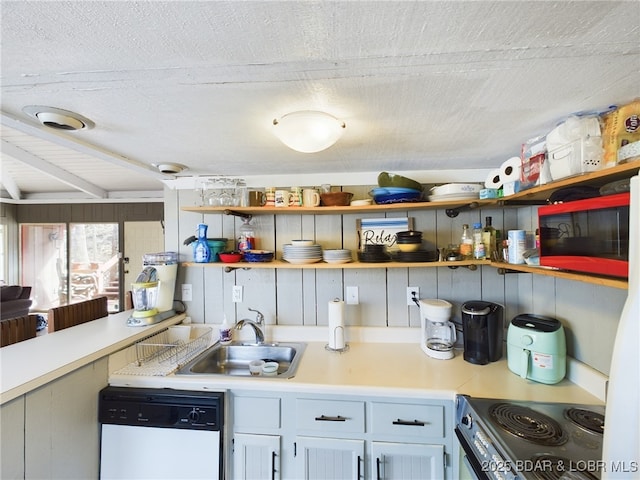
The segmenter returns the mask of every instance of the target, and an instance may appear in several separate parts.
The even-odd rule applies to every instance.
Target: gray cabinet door
[[[232,478],[238,480],[279,480],[281,477],[281,450],[280,452],[281,437],[277,435],[245,434],[237,433],[234,435],[233,468]]]
[[[444,478],[444,446],[440,445],[413,444],[405,443],[371,442],[371,473],[370,477],[376,480],[434,480]]]
[[[297,448],[296,461],[298,474],[296,478],[308,480],[357,480],[364,479],[364,440],[308,437],[297,436],[296,440]]]

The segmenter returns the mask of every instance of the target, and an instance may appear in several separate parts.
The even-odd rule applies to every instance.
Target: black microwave
[[[538,212],[538,220],[540,240],[540,265],[562,269],[618,277],[628,277],[629,239],[629,214],[630,192],[611,195],[539,207]]]

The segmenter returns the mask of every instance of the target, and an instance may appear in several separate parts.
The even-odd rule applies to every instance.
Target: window
[[[109,312],[120,312],[119,232],[118,223],[79,223],[65,224],[21,224],[21,272],[23,285],[32,285],[33,310],[42,311],[61,305],[75,303],[105,294],[109,299]]]

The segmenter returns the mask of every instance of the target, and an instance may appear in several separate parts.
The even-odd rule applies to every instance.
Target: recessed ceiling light
[[[76,113],[69,111],[53,107],[32,105],[23,108],[23,112],[29,115],[37,120],[45,126],[56,129],[70,131],[74,131],[93,128],[96,125],[91,120]]]
[[[154,166],[162,173],[169,174],[176,174],[182,172],[187,167],[181,164],[171,163],[165,163],[163,164],[151,164]]]

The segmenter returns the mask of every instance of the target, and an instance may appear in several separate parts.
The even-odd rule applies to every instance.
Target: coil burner
[[[581,465],[571,461],[567,458],[551,455],[539,454],[530,459],[536,467],[534,472],[535,479],[540,480],[597,480],[597,478],[586,471],[579,469]]]
[[[551,418],[539,412],[524,406],[507,403],[496,403],[489,410],[490,418],[506,431],[513,435],[523,439],[540,445],[551,446],[556,446],[565,444],[569,438],[562,428],[560,424]]]
[[[570,408],[565,411],[565,417],[573,422],[580,427],[591,432],[602,435],[604,431],[604,415],[589,410],[578,408]]]

